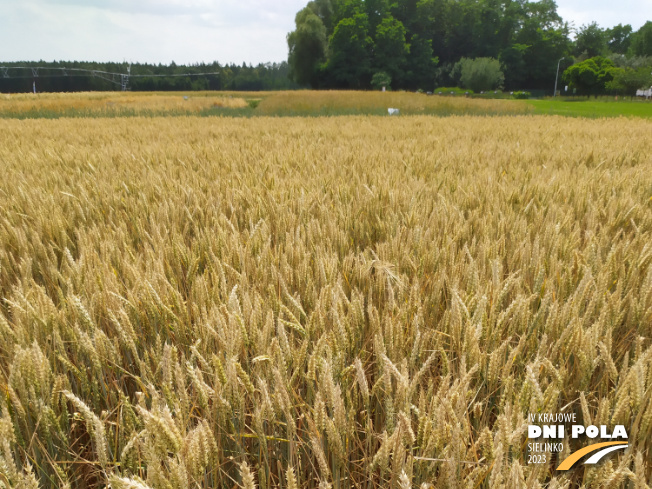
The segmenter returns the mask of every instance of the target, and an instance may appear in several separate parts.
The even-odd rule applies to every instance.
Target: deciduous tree
[[[637,69],[629,68],[618,68],[612,72],[613,78],[611,81],[606,83],[606,89],[627,95],[634,95],[638,89],[645,88],[649,88],[652,84],[652,76],[650,67],[642,67]]]
[[[593,22],[587,25],[584,25],[578,30],[575,42],[575,54],[578,55],[586,54],[587,57],[593,57],[606,54],[607,48],[607,35],[604,30],[600,28],[596,22]]]
[[[287,39],[289,50],[288,62],[290,66],[290,76],[293,80],[302,85],[311,85],[315,88],[319,83],[318,69],[320,65],[325,59],[327,44],[327,32],[323,22],[309,6],[297,13],[295,21],[296,30],[289,34]]]
[[[407,59],[409,52],[409,46],[406,42],[406,30],[401,22],[391,17],[385,17],[378,25],[376,29],[374,52],[374,66],[377,71],[386,71],[392,79],[401,82],[407,67]]]
[[[459,77],[461,85],[476,92],[492,90],[503,86],[504,80],[504,75],[501,69],[499,61],[493,58],[482,57],[473,59],[463,58],[456,64],[454,70],[459,71]]]
[[[583,61],[575,64],[564,71],[562,79],[568,83],[571,88],[576,88],[581,94],[590,95],[596,95],[604,93],[606,89],[606,83],[610,82],[618,71],[611,60],[598,56]]]
[[[366,13],[359,13],[350,18],[345,18],[338,23],[330,39],[329,48],[329,58],[326,66],[334,86],[345,88],[362,88],[369,85],[371,62],[371,55],[373,43],[368,31],[368,19]]]
[[[637,32],[632,35],[631,48],[631,53],[636,56],[652,56],[652,21],[647,21]]]
[[[622,54],[626,54],[631,44],[632,26],[628,24],[625,25],[619,24],[611,28],[605,30],[608,48],[613,53]]]

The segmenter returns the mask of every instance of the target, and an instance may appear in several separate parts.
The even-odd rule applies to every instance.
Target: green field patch
[[[597,118],[608,117],[639,117],[648,118],[652,117],[652,102],[640,100],[616,100],[612,98],[606,99],[581,99],[577,100],[567,99],[555,99],[531,100],[526,102],[535,109],[535,114],[556,115],[575,117]]]

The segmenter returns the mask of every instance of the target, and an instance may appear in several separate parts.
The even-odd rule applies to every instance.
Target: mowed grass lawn
[[[546,99],[542,100],[531,100],[527,102],[529,105],[534,106],[536,114],[594,118],[623,116],[628,117],[641,117],[648,118],[652,117],[652,102],[637,100],[632,101],[596,99],[571,100],[563,99],[551,100],[553,99]]]

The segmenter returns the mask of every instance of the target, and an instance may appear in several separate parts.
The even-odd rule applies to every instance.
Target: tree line
[[[173,62],[169,65],[159,64],[136,63],[130,65],[130,75],[136,75],[129,78],[128,89],[135,91],[168,91],[223,90],[246,91],[285,90],[299,88],[298,84],[289,78],[289,66],[287,62],[258,64],[258,66],[229,64],[223,66],[216,62],[208,64],[178,65]],[[56,61],[52,62],[40,61],[36,62],[24,62],[0,63],[7,70],[0,74],[0,92],[13,93],[32,91],[34,82],[38,92],[63,92],[120,90],[120,76],[114,76],[112,81],[107,80],[111,76],[78,72],[71,69],[78,69],[126,74],[128,65],[124,63],[72,62]],[[44,67],[34,74],[31,68]],[[25,67],[29,69],[20,70],[15,67]],[[188,74],[191,76],[178,76]]]
[[[559,61],[562,71],[575,63],[598,57],[597,65],[607,64],[626,73],[628,79],[634,78],[632,70],[642,72],[652,64],[652,22],[648,22],[635,32],[629,24],[604,29],[593,23],[575,29],[558,14],[555,0],[530,1],[526,0],[312,0],[296,14],[294,31],[287,34],[290,76],[299,85],[317,88],[363,88],[390,86],[394,89],[429,90],[444,86],[464,86],[464,80],[475,80],[475,85],[489,89],[500,87],[508,89],[551,89]],[[588,75],[565,75],[564,80],[577,90],[590,92],[621,89],[625,84],[606,86],[615,76],[616,71],[588,89],[580,80]]]

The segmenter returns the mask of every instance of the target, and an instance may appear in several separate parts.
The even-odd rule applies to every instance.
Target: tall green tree
[[[376,29],[374,52],[374,71],[385,71],[393,80],[401,84],[405,78],[404,74],[407,67],[407,58],[411,49],[406,42],[406,30],[402,23],[392,17],[385,17],[378,25]]]
[[[600,28],[596,22],[593,22],[587,25],[583,25],[577,32],[575,43],[575,55],[578,56],[585,54],[588,58],[606,54],[607,48],[607,35],[604,30]]]
[[[611,28],[605,30],[608,48],[613,53],[622,54],[626,54],[631,44],[631,37],[633,30],[631,25],[627,24],[625,25],[619,24]]]
[[[319,17],[326,28],[327,32],[331,32],[333,27],[334,9],[331,0],[311,0],[307,6],[309,8]]]
[[[367,13],[370,33],[376,32],[377,27],[382,21],[384,19],[391,17],[390,4],[390,0],[365,0],[364,4],[366,13]]]
[[[543,30],[555,29],[563,25],[563,21],[557,11],[557,5],[555,0],[541,0],[534,2],[526,0],[522,2],[525,14],[528,18],[535,20]]]
[[[477,39],[474,39],[473,32],[477,25],[477,15],[476,4],[472,1],[466,0],[450,2],[448,6],[448,20],[446,34],[446,54],[449,61],[457,60],[464,56],[474,56],[477,43]]]
[[[435,75],[438,59],[433,52],[431,39],[423,39],[417,34],[412,36],[410,44],[410,52],[408,56],[408,71],[404,81],[406,87],[412,89],[420,89],[426,91],[432,90],[435,84]]]
[[[366,13],[359,13],[350,18],[346,18],[340,21],[335,28],[329,43],[329,57],[326,67],[333,86],[343,88],[364,88],[369,85],[371,74],[371,55],[374,43],[368,32],[368,19]]]
[[[418,35],[421,39],[430,39],[433,51],[440,61],[445,62],[451,61],[448,51],[447,46],[448,39],[447,32],[449,10],[448,5],[448,0],[420,0],[417,5],[416,17],[414,27],[414,33]]]
[[[290,66],[290,77],[299,84],[317,87],[319,83],[319,67],[325,59],[327,47],[327,31],[323,22],[310,7],[305,7],[295,17],[296,30],[288,34],[287,40],[289,49],[288,62]]]
[[[333,33],[335,28],[339,23],[342,20],[353,17],[358,14],[366,14],[366,2],[363,0],[333,0],[333,9],[334,13],[333,20]],[[367,18],[367,29],[368,27],[368,16]]]
[[[527,52],[530,47],[529,45],[514,43],[501,51],[499,58],[505,74],[505,87],[509,89],[514,89],[521,87],[526,78],[528,69],[526,60]]]
[[[410,32],[414,29],[414,25],[416,21],[417,5],[418,7],[419,0],[393,0],[391,3],[391,10],[392,16],[401,22]]]
[[[470,9],[474,13],[473,17],[474,27],[470,33],[473,39],[473,52],[471,54],[475,57],[498,57],[505,40],[505,33],[503,29],[503,21],[505,17],[503,11],[504,5],[502,0],[479,0],[471,2]]]
[[[632,35],[631,46],[630,52],[636,56],[652,56],[652,21],[647,21],[637,32]]]
[[[558,59],[569,55],[571,46],[569,35],[570,30],[567,24],[563,22],[556,10],[556,3],[551,0],[542,0],[538,2],[524,2],[524,19],[521,27],[515,35],[515,43],[528,48],[522,51],[526,71],[522,73],[524,87],[546,87],[554,81]]]

